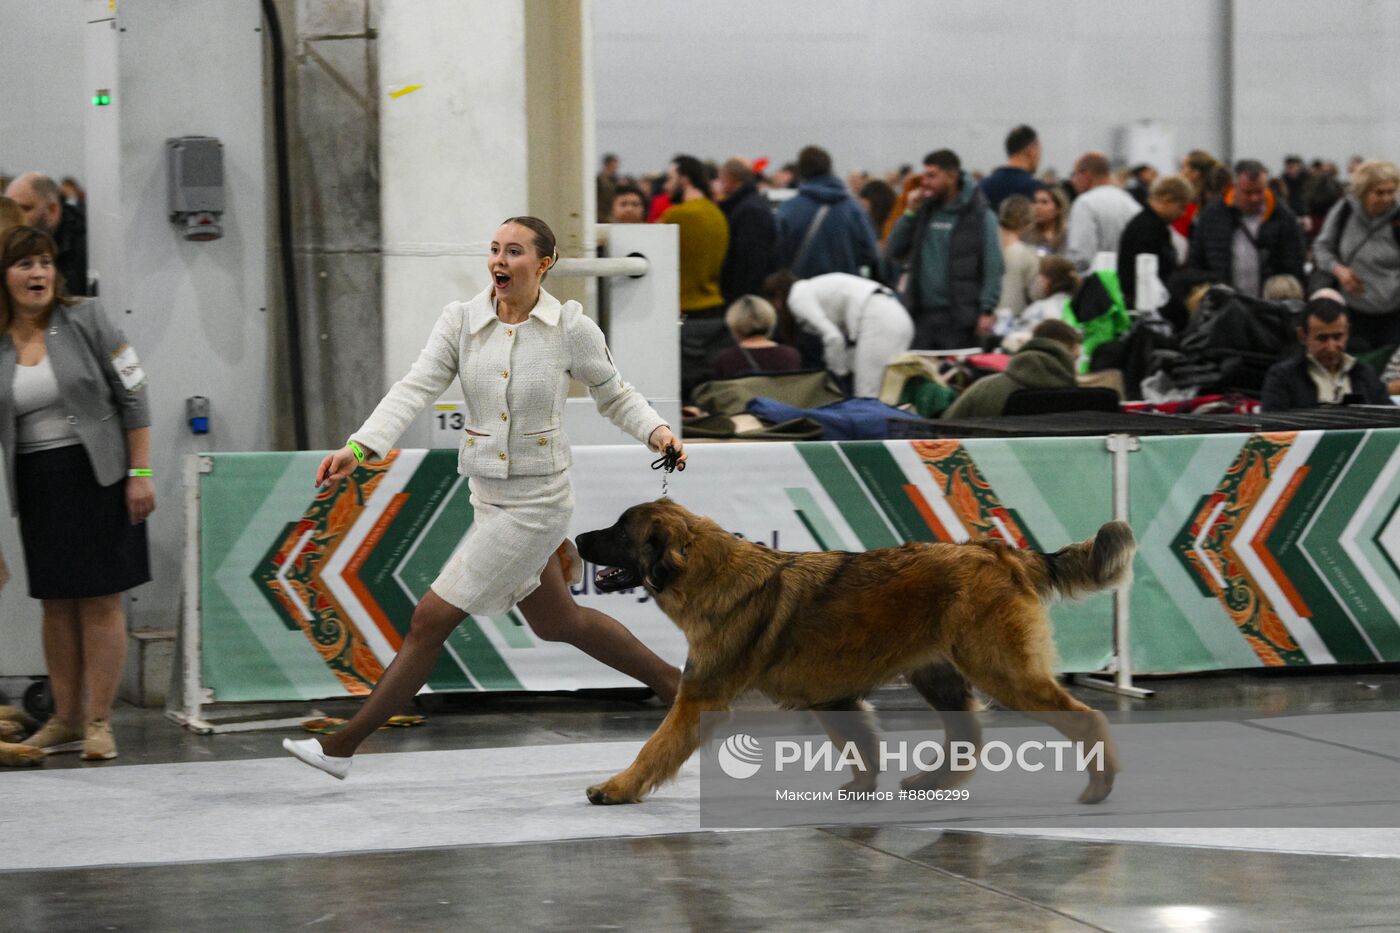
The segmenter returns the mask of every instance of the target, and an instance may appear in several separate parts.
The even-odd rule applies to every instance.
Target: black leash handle
[[[667,498],[669,491],[668,477],[678,469],[684,472],[685,464],[680,459],[680,451],[668,444],[661,456],[651,463],[652,470],[663,470],[662,477],[662,498]]]
[[[672,446],[668,445],[661,457],[652,462],[651,466],[653,470],[663,469],[667,474],[675,472],[678,468],[683,472],[684,464],[680,462],[680,452]]]

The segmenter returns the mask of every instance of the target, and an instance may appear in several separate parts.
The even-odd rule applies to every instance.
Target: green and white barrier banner
[[[1132,603],[1133,658],[1136,670],[1193,670],[1400,660],[1400,523],[1395,514],[1400,501],[1400,430],[1385,430],[1142,438],[1142,451],[1131,456],[1131,519],[1140,541]]]
[[[1400,529],[1391,527],[1400,481],[1390,462],[1400,431],[1143,439],[1142,451],[1131,455],[1131,520],[1141,542],[1131,603],[1134,669],[1168,671],[1400,659],[1400,577],[1392,560]],[[307,699],[367,693],[400,644],[415,605],[472,523],[469,491],[450,450],[400,450],[319,495],[310,484],[320,453],[215,454],[200,482],[200,674],[214,701]],[[1112,517],[1111,456],[1102,438],[940,440],[849,443],[690,445],[690,469],[669,479],[672,498],[751,540],[785,550],[866,549],[922,541],[995,537],[1017,546],[1049,550],[1088,537]],[[636,685],[569,646],[537,639],[517,611],[498,617],[469,617],[453,635],[427,686],[433,691],[562,690]],[[661,482],[640,447],[577,447],[573,534],[610,525],[624,509],[660,495]],[[1098,596],[1051,610],[1062,671],[1097,671],[1112,655],[1111,599]],[[617,618],[662,656],[680,665],[686,652],[682,636],[641,590],[599,595],[589,566],[576,598]]]

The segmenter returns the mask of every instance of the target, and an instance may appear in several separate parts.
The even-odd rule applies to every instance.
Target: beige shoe
[[[106,720],[93,720],[87,724],[85,737],[82,743],[82,753],[80,757],[84,760],[108,760],[116,758],[118,754],[110,723]]]
[[[20,744],[41,749],[48,754],[77,751],[82,747],[83,732],[76,727],[54,717],[49,719],[41,729]]]

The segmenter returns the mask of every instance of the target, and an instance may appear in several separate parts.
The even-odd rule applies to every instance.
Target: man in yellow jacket
[[[682,398],[687,401],[694,387],[712,377],[711,363],[716,353],[733,343],[724,324],[724,309],[720,277],[729,242],[728,224],[721,210],[709,197],[709,181],[703,164],[697,158],[682,155],[675,158],[668,169],[667,192],[673,204],[658,220],[662,223],[673,223],[679,225],[680,305],[682,314],[681,359]]]

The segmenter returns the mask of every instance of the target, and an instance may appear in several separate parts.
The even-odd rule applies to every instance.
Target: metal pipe
[[[639,277],[647,274],[650,269],[650,263],[645,257],[639,256],[592,258],[563,258],[550,270],[551,274],[560,277]]]
[[[1153,691],[1133,685],[1130,622],[1130,595],[1121,587],[1113,595],[1113,655],[1107,673],[1113,673],[1112,681],[1100,677],[1079,675],[1074,678],[1076,684],[1129,697],[1146,698],[1153,696]],[[1110,434],[1104,439],[1112,460],[1111,470],[1113,519],[1128,522],[1130,512],[1129,455],[1141,448],[1138,437],[1122,434]]]
[[[272,90],[277,218],[282,291],[287,335],[287,352],[290,395],[296,449],[303,450],[309,447],[308,415],[305,400],[305,380],[294,252],[290,174],[289,137],[287,114],[284,42],[279,15],[273,0],[262,0],[262,10],[267,23],[272,65]]]
[[[1235,106],[1236,84],[1235,63],[1235,0],[1220,0],[1219,40],[1220,61],[1220,113],[1222,158],[1227,165],[1233,164],[1235,157]]]
[[[1125,435],[1110,435],[1106,442],[1112,456],[1112,484],[1113,518],[1118,521],[1128,522],[1130,502],[1128,454],[1136,448],[1136,438]],[[1114,647],[1118,662],[1114,680],[1119,690],[1132,687],[1132,673],[1129,596],[1121,587],[1113,595],[1114,635]]]

